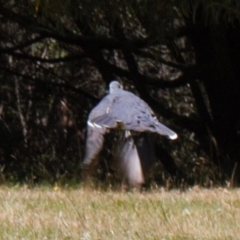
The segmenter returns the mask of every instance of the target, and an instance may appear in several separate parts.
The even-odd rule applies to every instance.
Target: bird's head
[[[112,81],[109,85],[109,89],[110,93],[112,93],[116,90],[119,89],[123,89],[122,85],[117,81]]]

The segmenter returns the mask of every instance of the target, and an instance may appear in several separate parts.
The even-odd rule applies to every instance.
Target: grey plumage
[[[118,144],[117,150],[115,153],[114,159],[115,163],[115,169],[118,174],[122,180],[122,183],[127,185],[131,187],[136,187],[141,186],[144,182],[144,178],[140,157],[139,157],[137,148],[133,138],[130,136],[122,138],[122,139]]]
[[[121,85],[116,81],[110,82],[110,94],[105,97],[99,104],[94,111],[97,110],[100,114],[95,117],[89,117],[88,124],[92,127],[118,128],[126,130],[131,130],[139,132],[143,132],[147,131],[151,132],[155,132],[161,135],[167,136],[171,139],[177,139],[177,134],[159,122],[156,117],[154,113],[148,105],[148,104],[132,93],[121,89]]]
[[[128,136],[126,136],[126,132],[119,142],[116,150],[114,153],[114,164],[115,168],[114,168],[122,180],[123,184],[127,184],[127,186],[132,187],[140,187],[145,181],[148,175],[150,169],[155,162],[155,156],[152,142],[149,133],[141,133],[133,136],[126,130]]]
[[[136,140],[131,135],[131,131],[140,132],[154,132],[168,137],[171,139],[177,139],[177,134],[159,122],[150,107],[142,100],[137,96],[130,92],[123,90],[121,85],[116,81],[114,81],[109,84],[110,93],[102,99],[98,105],[90,112],[88,119],[88,124],[86,148],[86,153],[83,162],[84,167],[89,167],[95,160],[102,148],[104,140],[104,136],[108,131],[110,129],[118,129],[123,130],[123,134],[128,134],[128,137],[120,141],[119,144],[118,150],[115,157],[118,163],[120,175],[127,181],[129,185],[141,185],[144,181],[144,169],[147,169],[147,162],[153,162],[153,153],[151,157],[147,152],[150,152],[150,148],[148,138],[145,136]]]

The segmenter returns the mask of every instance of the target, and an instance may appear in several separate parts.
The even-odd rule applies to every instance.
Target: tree
[[[233,0],[220,1],[216,0],[174,1],[98,1],[94,0],[88,1],[71,0],[65,1],[43,0],[21,2],[15,1],[8,2],[0,1],[1,34],[0,55],[2,62],[0,69],[2,92],[1,128],[6,140],[0,145],[2,164],[10,169],[20,166],[22,170],[17,169],[16,178],[24,178],[34,164],[40,171],[31,170],[36,178],[40,178],[43,167],[51,177],[57,169],[59,176],[65,176],[78,166],[84,146],[84,129],[87,113],[100,97],[98,91],[115,78],[121,79],[127,87],[134,87],[141,97],[180,134],[180,140],[172,146],[163,140],[158,140],[158,156],[168,173],[180,181],[183,177],[191,181],[209,184],[223,174],[230,178],[239,158],[239,86],[238,56],[239,48],[239,4]],[[69,155],[73,158],[69,166]],[[215,169],[220,169],[221,175]]]

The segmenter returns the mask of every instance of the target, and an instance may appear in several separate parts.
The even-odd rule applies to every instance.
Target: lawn
[[[125,193],[110,190],[106,191],[93,190],[80,187],[76,189],[64,188],[38,187],[30,189],[26,187],[10,187],[0,186],[0,239],[76,239],[80,240],[103,239],[114,239],[118,240],[127,239],[213,239],[240,239],[240,189],[235,189],[231,190],[221,188],[212,190],[195,188],[182,192],[175,190],[170,191],[158,190],[153,190],[148,192],[138,193],[129,192]]]

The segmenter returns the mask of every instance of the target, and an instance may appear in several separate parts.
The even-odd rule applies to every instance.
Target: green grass
[[[84,188],[74,189],[69,189],[39,188],[28,189],[27,187],[2,187],[0,189],[0,239],[76,239],[80,240],[103,239],[114,239],[118,240],[127,239],[219,239],[240,239],[240,190],[236,189],[234,190],[222,189],[203,190],[196,188],[182,193],[178,191],[174,191],[154,190],[150,192],[138,193],[125,193],[110,191],[104,191],[92,190]]]

